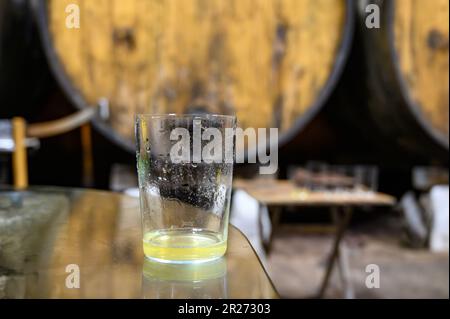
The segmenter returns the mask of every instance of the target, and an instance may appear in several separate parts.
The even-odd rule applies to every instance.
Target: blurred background
[[[95,188],[135,194],[134,113],[209,113],[236,114],[240,127],[278,127],[280,136],[279,170],[272,180],[289,180],[299,192],[318,192],[335,199],[360,193],[392,195],[390,205],[355,205],[347,234],[342,243],[348,264],[343,284],[338,273],[332,273],[325,297],[388,298],[449,298],[448,229],[449,63],[449,4],[447,0],[346,1],[338,0],[153,1],[137,0],[122,1],[56,0],[43,1],[0,0],[0,186],[13,185],[17,176],[13,169],[14,134],[12,118],[21,116],[26,122],[27,184]],[[255,197],[242,195],[237,187],[233,201],[231,220],[250,238],[281,296],[288,298],[304,298],[316,293],[334,238],[333,215],[325,197],[323,205],[277,205],[276,209],[251,208]],[[253,180],[253,190],[258,190],[258,165],[240,164],[235,166],[235,180]],[[369,290],[364,283],[367,264],[378,264],[382,270],[381,288]],[[255,230],[262,220],[262,231]],[[250,207],[244,214],[241,207]]]

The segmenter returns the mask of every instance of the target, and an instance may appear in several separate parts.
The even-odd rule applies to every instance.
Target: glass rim
[[[185,118],[205,118],[203,119],[214,118],[225,119],[236,120],[236,115],[230,115],[211,113],[202,113],[194,114],[196,113],[189,114],[183,113],[177,114],[179,113],[139,113],[135,114],[135,119],[146,118],[156,119]]]

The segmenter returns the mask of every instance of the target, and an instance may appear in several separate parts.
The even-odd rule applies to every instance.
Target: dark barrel
[[[42,51],[36,26],[33,22],[33,15],[29,5],[29,1],[3,0],[0,3],[0,118],[8,118],[19,115],[29,117],[35,114],[39,111],[36,105],[45,93],[46,84],[49,78],[48,68],[45,57]]]
[[[449,0],[422,1],[418,0],[403,0],[401,1],[360,1],[358,30],[359,38],[364,45],[364,52],[367,71],[367,107],[377,131],[385,138],[411,153],[430,158],[448,159],[449,136]],[[368,4],[376,4],[380,9],[380,28],[367,28],[366,17],[370,14],[365,9]]]

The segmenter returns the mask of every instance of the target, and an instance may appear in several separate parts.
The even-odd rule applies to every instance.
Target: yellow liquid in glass
[[[176,262],[191,262],[212,260],[220,257],[224,255],[228,244],[222,238],[222,236],[215,232],[205,230],[189,229],[167,229],[148,232],[144,235],[143,242],[144,254],[148,257],[159,261]]]

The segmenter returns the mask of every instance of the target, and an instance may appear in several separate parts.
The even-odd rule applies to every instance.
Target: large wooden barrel
[[[368,75],[369,99],[368,107],[379,131],[403,148],[418,154],[448,158],[449,136],[449,0],[424,1],[420,0],[370,1],[360,1],[361,13],[359,29],[365,48]],[[365,21],[367,14],[365,10],[367,4],[376,4],[380,9],[380,28],[367,28]]]
[[[184,113],[207,112],[237,115],[240,127],[279,127],[281,142],[288,140],[305,126],[321,107],[336,83],[346,59],[353,32],[353,8],[350,0],[190,0],[186,1],[168,0],[134,0],[120,1],[98,0],[50,0],[35,2],[37,16],[44,45],[53,71],[64,90],[76,107],[84,108],[94,104],[102,97],[109,99],[110,117],[106,120],[96,119],[94,125],[125,149],[133,151],[133,114],[138,113]],[[66,18],[73,13],[74,4],[80,10],[80,28],[67,28]]]

